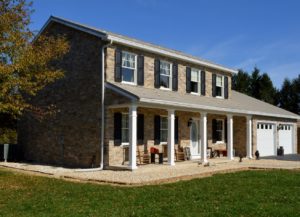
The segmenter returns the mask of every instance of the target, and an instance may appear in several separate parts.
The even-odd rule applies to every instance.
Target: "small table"
[[[155,160],[156,154],[158,154],[159,158],[159,164],[163,164],[163,153],[156,153],[151,153],[151,163],[155,163]]]

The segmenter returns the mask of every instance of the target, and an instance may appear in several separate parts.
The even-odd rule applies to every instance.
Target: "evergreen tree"
[[[239,70],[237,74],[235,74],[232,78],[232,89],[245,94],[250,95],[250,79],[249,75],[246,71],[240,70]]]
[[[279,106],[284,109],[285,109],[294,113],[300,114],[300,76],[298,76],[298,78],[291,81],[289,79],[285,79],[282,86],[281,91],[280,89]]]

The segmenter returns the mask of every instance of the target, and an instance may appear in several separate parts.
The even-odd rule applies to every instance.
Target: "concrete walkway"
[[[229,161],[225,158],[209,159],[210,165],[206,166],[199,164],[198,161],[193,161],[177,162],[175,166],[152,164],[140,166],[136,171],[119,171],[105,170],[101,171],[79,172],[75,169],[70,169],[59,167],[21,163],[7,163],[1,162],[0,166],[14,170],[22,171],[26,173],[40,175],[44,175],[57,178],[62,178],[68,180],[101,183],[106,183],[122,185],[136,185],[157,184],[177,181],[210,176],[219,173],[226,173],[252,169],[300,169],[300,155],[289,155],[291,156],[269,158],[257,160],[251,160],[245,159],[240,163],[237,158],[232,161]]]

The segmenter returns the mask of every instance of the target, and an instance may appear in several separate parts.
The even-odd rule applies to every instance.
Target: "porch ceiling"
[[[248,96],[244,94],[232,90],[231,99],[217,99],[217,98],[201,96],[189,94],[181,94],[177,92],[165,90],[148,88],[138,86],[122,84],[123,83],[110,83],[106,82],[106,87],[123,95],[137,101],[142,103],[153,104],[161,106],[171,106],[181,108],[219,112],[224,112],[235,113],[243,115],[257,115],[264,116],[285,118],[294,119],[300,119],[300,116],[285,110],[264,102]]]

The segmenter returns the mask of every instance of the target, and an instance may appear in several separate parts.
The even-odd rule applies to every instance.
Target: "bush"
[[[0,144],[17,144],[17,133],[15,129],[4,128],[0,128]]]

